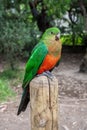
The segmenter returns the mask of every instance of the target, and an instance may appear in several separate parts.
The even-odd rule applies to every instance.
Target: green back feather
[[[45,47],[45,43],[44,45],[42,42],[38,44],[37,45],[33,50],[31,55],[26,65],[25,74],[22,87],[25,88],[23,87],[27,87],[26,86],[34,77],[37,73],[39,67],[43,61],[43,60],[45,57],[48,51],[46,45]]]

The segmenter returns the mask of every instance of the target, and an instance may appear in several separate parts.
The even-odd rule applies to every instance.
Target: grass
[[[5,80],[0,80],[0,102],[6,101],[13,97],[14,95],[15,97],[15,94],[9,86],[9,83],[4,81]]]
[[[0,102],[8,101],[8,100],[12,99],[12,96],[13,98],[16,94],[16,93],[13,88],[18,86],[18,85],[22,83],[23,78],[24,74],[24,70],[22,69],[12,70],[10,69],[6,69],[2,72],[0,72]]]

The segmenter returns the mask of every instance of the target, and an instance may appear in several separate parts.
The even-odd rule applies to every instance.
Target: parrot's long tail
[[[29,85],[25,87],[23,92],[20,104],[18,110],[17,114],[18,116],[21,112],[26,110],[29,100],[30,102],[29,89]]]

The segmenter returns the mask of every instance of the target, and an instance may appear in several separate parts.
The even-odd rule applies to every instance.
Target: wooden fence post
[[[31,81],[30,86],[30,105],[31,121],[31,130],[58,130],[58,80],[54,76],[52,80],[48,78],[45,76],[39,76],[41,77],[36,77]]]

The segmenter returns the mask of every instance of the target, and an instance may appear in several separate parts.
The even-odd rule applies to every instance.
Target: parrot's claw
[[[53,78],[53,76],[50,71],[46,71],[41,74],[36,75],[38,76],[45,76],[52,80]]]

